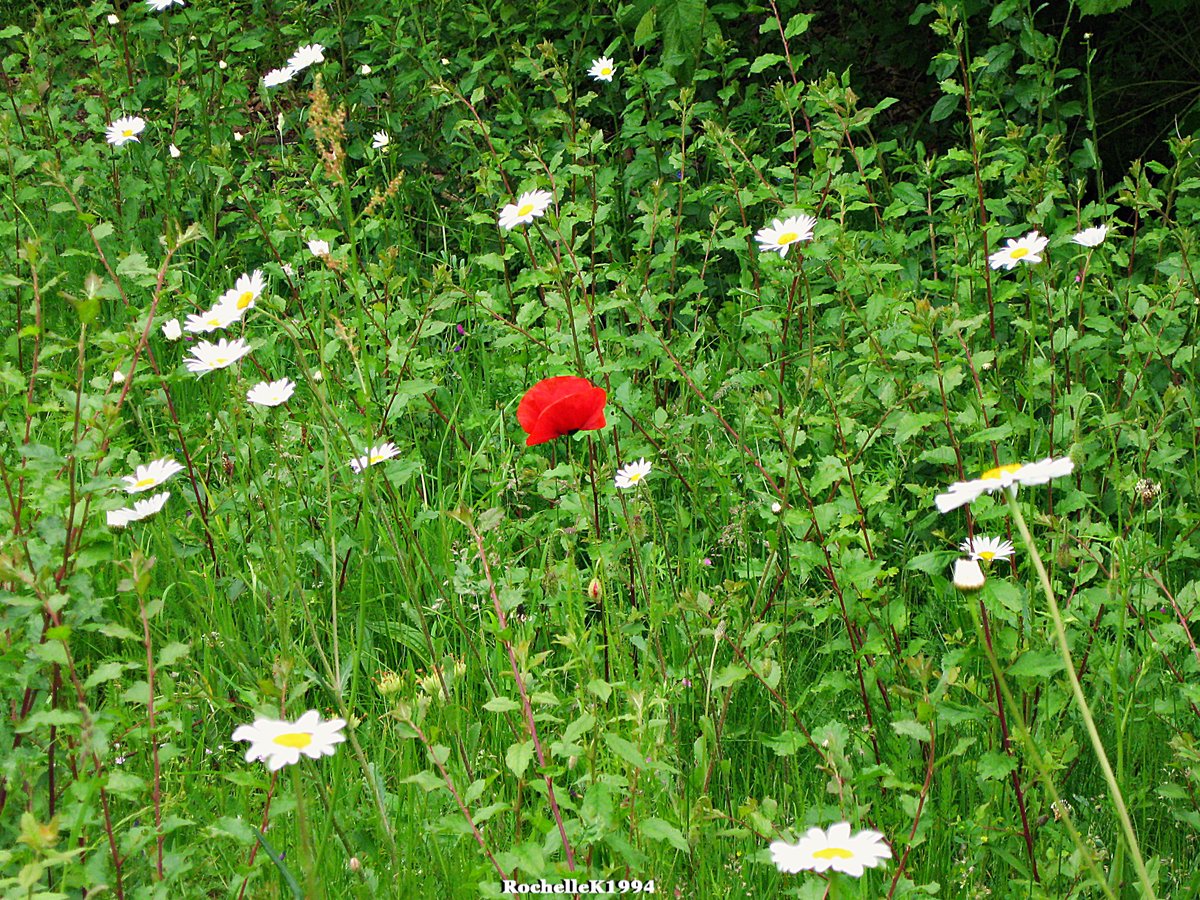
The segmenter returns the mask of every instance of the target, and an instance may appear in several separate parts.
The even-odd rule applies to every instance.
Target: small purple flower
[[[456,326],[458,334],[461,336],[465,335],[465,330],[462,324],[457,324]]]
[[[712,566],[713,562],[710,557],[705,557],[702,561],[703,566]]]

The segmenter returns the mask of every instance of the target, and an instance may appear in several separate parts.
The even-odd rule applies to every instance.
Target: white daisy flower
[[[161,12],[166,10],[173,5],[185,5],[183,0],[146,0],[146,5],[152,10],[156,12]]]
[[[594,60],[588,74],[594,79],[600,81],[611,82],[615,71],[615,65],[613,60],[608,57],[601,57]]]
[[[227,69],[227,62],[223,59],[218,61],[218,67],[221,71]]]
[[[368,64],[365,63],[360,66],[360,74],[365,76],[371,74],[372,70]]]
[[[260,296],[265,286],[263,274],[261,269],[256,269],[251,273],[241,275],[237,280],[234,287],[223,295],[218,304],[230,303],[241,313],[254,306],[256,301]]]
[[[271,88],[290,81],[297,72],[290,67],[284,67],[271,70],[266,73],[262,78],[263,85],[267,88]]]
[[[769,227],[762,228],[755,236],[762,252],[778,252],[781,257],[785,257],[791,245],[800,242],[806,242],[812,239],[817,220],[810,215],[802,214],[784,219],[774,219]]]
[[[516,203],[506,205],[500,212],[498,220],[499,226],[507,230],[511,230],[520,224],[528,224],[545,213],[553,201],[553,194],[543,190],[536,190],[524,194],[519,197]]]
[[[373,134],[372,149],[385,150],[390,143],[390,137],[387,131],[381,130]]]
[[[315,43],[308,45],[301,45],[288,61],[287,67],[298,72],[314,64],[324,62],[323,45]]]
[[[181,152],[177,146],[174,143],[170,144],[168,149],[169,155],[173,158],[178,158],[181,156]]]
[[[356,474],[361,473],[365,468],[395,457],[400,454],[398,449],[391,441],[377,446],[369,448],[363,456],[351,460],[349,465]]]
[[[233,137],[235,142],[241,142],[244,138],[244,134],[237,130],[233,130]]]
[[[1042,261],[1042,254],[1048,243],[1049,239],[1041,235],[1035,229],[1019,239],[1009,239],[1006,246],[989,256],[989,262],[992,269],[1001,269],[1010,270],[1014,268],[1020,263],[1034,264]]]
[[[651,471],[652,465],[643,458],[616,471],[615,476],[615,486],[620,489],[626,489],[633,488],[639,485]]]
[[[294,392],[296,384],[288,379],[284,378],[273,382],[261,382],[255,385],[247,391],[247,400],[253,404],[274,407],[282,404],[288,400]]]
[[[154,460],[149,463],[137,466],[133,475],[122,476],[125,483],[125,489],[127,493],[138,493],[158,486],[185,468],[171,457],[165,457]]]
[[[222,297],[221,301],[216,304],[212,309],[198,315],[189,315],[184,328],[188,333],[209,333],[215,330],[222,329],[240,320],[242,313],[235,304]]]
[[[1075,243],[1084,247],[1093,248],[1103,243],[1107,235],[1107,225],[1101,225],[1087,228],[1074,235],[1071,240]]]
[[[115,14],[109,14],[107,17],[108,24],[113,25],[117,25],[120,21],[119,17]]]
[[[171,341],[179,340],[182,336],[182,330],[180,322],[177,318],[173,318],[162,324],[162,332],[165,338]]]
[[[940,512],[944,513],[969,503],[985,493],[992,493],[1003,488],[1011,488],[1015,490],[1017,486],[1043,484],[1054,478],[1068,475],[1073,471],[1074,465],[1070,457],[1049,458],[1029,464],[1016,463],[1008,464],[983,472],[979,478],[971,481],[953,483],[945,493],[937,495],[935,502]]]
[[[185,365],[190,372],[200,375],[230,366],[252,351],[250,346],[244,339],[237,339],[232,341],[222,338],[216,345],[204,340],[190,350],[193,358],[185,360]]]
[[[316,257],[324,257],[330,255],[331,250],[330,245],[327,241],[316,239],[307,241],[307,247],[312,255]]]
[[[977,536],[966,540],[959,546],[961,551],[968,554],[971,559],[989,562],[999,559],[1005,559],[1011,557],[1015,551],[1012,542],[997,537]]]
[[[113,371],[112,380],[114,384],[120,384],[126,381],[126,375],[119,367]]]
[[[145,120],[136,116],[116,118],[106,129],[106,139],[112,146],[121,146],[130,141],[139,142],[139,135],[144,131],[146,124]]]
[[[954,564],[953,583],[955,587],[964,592],[976,591],[982,588],[986,579],[979,562],[975,559],[957,559]]]
[[[781,872],[794,873],[806,870],[820,873],[830,869],[855,877],[862,877],[866,868],[874,868],[893,856],[881,833],[871,830],[863,830],[852,836],[850,823],[840,821],[828,829],[810,828],[796,845],[777,840],[769,845],[773,861]]]
[[[309,710],[293,723],[264,717],[257,718],[252,725],[240,725],[232,734],[232,740],[252,742],[245,755],[246,762],[258,760],[266,761],[268,770],[273,772],[299,761],[301,755],[314,759],[333,754],[337,744],[344,742],[346,736],[340,733],[346,724],[345,719],[335,718],[322,722],[317,711]]]
[[[108,526],[116,528],[124,527],[134,521],[145,519],[161,510],[170,496],[170,492],[162,492],[151,497],[136,501],[133,506],[109,511],[106,514]]]

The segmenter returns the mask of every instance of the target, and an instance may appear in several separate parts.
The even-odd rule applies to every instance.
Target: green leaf
[[[515,710],[520,708],[520,704],[516,701],[510,698],[502,696],[496,696],[484,704],[483,708],[491,712],[501,713]]]
[[[956,111],[959,105],[960,97],[956,95],[944,95],[935,104],[931,113],[929,121],[935,123],[946,119]]]
[[[1040,651],[1030,650],[1024,652],[1020,657],[1008,670],[1008,674],[1016,676],[1037,677],[1045,678],[1065,669],[1063,661],[1060,654],[1054,651],[1044,650]]]
[[[609,748],[619,757],[636,768],[641,769],[646,768],[647,760],[636,745],[625,739],[610,733],[605,733],[604,739]]]
[[[690,853],[690,848],[687,841],[680,830],[663,819],[653,817],[643,820],[639,830],[644,837],[657,841],[666,841],[676,848],[685,853]]]
[[[509,769],[519,778],[523,776],[533,757],[533,744],[531,740],[511,745],[506,752],[506,763]]]
[[[749,70],[750,74],[755,74],[775,64],[786,61],[784,55],[773,53],[767,53],[756,58]]]
[[[980,756],[977,765],[977,773],[980,779],[985,781],[1005,778],[1015,769],[1017,764],[1014,758],[1002,752],[996,751],[988,751]]]

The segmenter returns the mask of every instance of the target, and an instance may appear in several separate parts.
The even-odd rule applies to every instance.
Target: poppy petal
[[[550,434],[554,437],[568,435],[581,430],[593,430],[606,425],[603,408],[607,396],[602,388],[590,388],[569,394],[553,402],[542,411],[531,437]]]
[[[592,385],[587,379],[575,376],[557,376],[541,380],[527,391],[519,404],[517,412],[518,422],[527,433],[531,433],[544,409],[552,403],[570,393],[592,389]]]

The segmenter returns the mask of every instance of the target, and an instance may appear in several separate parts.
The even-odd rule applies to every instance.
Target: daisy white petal
[[[271,382],[260,382],[249,389],[246,396],[248,401],[257,405],[269,406],[273,407],[281,405],[291,397],[296,387],[295,383],[286,378]]]
[[[390,143],[390,137],[387,131],[381,130],[373,134],[372,149],[383,150],[387,148]]]
[[[615,71],[615,65],[613,60],[608,57],[601,57],[594,60],[588,73],[594,80],[611,82]]]
[[[296,73],[314,64],[324,62],[323,45],[315,43],[300,46],[288,61],[287,67]]]
[[[253,306],[260,296],[265,286],[262,270],[256,269],[251,273],[241,275],[237,280],[234,287],[222,297],[222,302],[231,302],[240,313]]]
[[[314,759],[333,754],[337,745],[345,740],[342,730],[347,723],[339,717],[322,722],[316,710],[310,710],[294,722],[260,717],[251,725],[240,725],[232,734],[232,740],[251,742],[245,754],[246,761],[266,761],[268,770],[273,772],[299,761],[301,755]]]
[[[146,0],[146,5],[152,10],[156,12],[161,12],[166,10],[173,5],[177,5],[181,6],[185,5],[183,0]]]
[[[318,257],[328,256],[331,251],[330,245],[327,241],[316,239],[307,241],[307,247],[312,255]]]
[[[890,849],[879,832],[865,830],[852,835],[849,823],[842,822],[831,826],[827,831],[820,828],[810,828],[796,845],[777,840],[770,845],[771,856],[779,871],[790,873],[805,871],[824,872],[831,869],[854,877],[861,877],[866,868],[874,868],[893,856]]]
[[[1102,225],[1087,228],[1074,235],[1071,240],[1078,245],[1089,248],[1093,248],[1099,245],[1105,241],[1108,229],[1107,225]]]
[[[200,375],[230,366],[249,353],[252,349],[244,339],[231,340],[222,339],[216,344],[203,340],[191,350],[192,357],[184,361],[189,371]]]
[[[806,214],[785,218],[784,220],[774,219],[770,226],[763,228],[755,236],[763,252],[778,252],[781,257],[785,257],[792,243],[811,241],[817,219]]]
[[[987,562],[1011,557],[1014,552],[1014,546],[1011,542],[998,537],[976,536],[962,542],[960,550],[969,555],[971,559]]]
[[[537,218],[543,216],[553,201],[553,194],[543,190],[537,190],[520,195],[515,203],[506,205],[499,214],[498,223],[503,229],[510,230],[521,224],[529,224]]]
[[[1048,243],[1048,239],[1035,230],[1018,239],[1009,239],[1006,246],[989,256],[989,262],[992,269],[1000,269],[1011,270],[1021,263],[1034,264],[1042,261],[1042,254]]]
[[[986,471],[976,480],[953,483],[945,493],[937,495],[935,502],[940,512],[944,513],[973,501],[984,493],[991,493],[1004,488],[1015,488],[1020,485],[1034,485],[1046,483],[1052,479],[1070,474],[1075,466],[1069,456],[1056,459],[1049,457],[1034,463],[1010,463]]]
[[[140,134],[144,131],[146,124],[145,119],[135,116],[117,118],[106,128],[106,139],[112,146],[121,146],[130,141],[138,142]]]
[[[263,85],[267,88],[271,88],[287,82],[291,81],[297,71],[290,67],[284,67],[271,70],[266,73],[262,78]]]
[[[395,457],[400,454],[398,449],[392,442],[388,442],[368,449],[365,454],[350,461],[349,465],[356,474],[361,473],[365,468]]]
[[[651,471],[652,465],[643,458],[620,469],[615,474],[615,486],[620,489],[627,489],[635,487],[642,482]]]
[[[189,333],[209,333],[216,330],[225,328],[240,320],[242,313],[235,304],[223,297],[212,309],[200,314],[188,316],[184,329]]]
[[[136,493],[156,487],[185,468],[171,457],[163,457],[137,467],[133,475],[123,476],[126,493]]]

